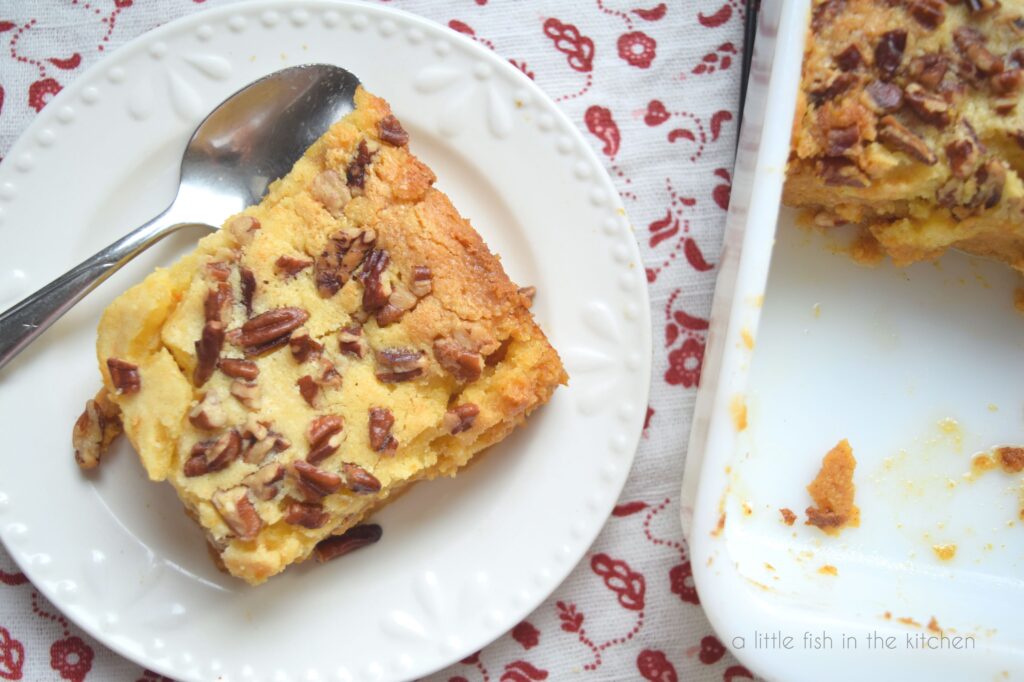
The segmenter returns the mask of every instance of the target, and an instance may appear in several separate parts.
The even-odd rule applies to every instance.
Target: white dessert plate
[[[536,316],[565,361],[572,380],[528,424],[456,479],[423,483],[377,516],[385,531],[382,542],[330,564],[298,566],[254,589],[214,569],[200,531],[186,516],[168,485],[148,483],[134,453],[122,442],[91,476],[75,466],[70,443],[71,425],[100,383],[93,349],[95,328],[102,307],[157,266],[169,264],[200,235],[182,235],[153,249],[103,285],[0,374],[0,406],[5,444],[0,457],[0,538],[33,583],[69,617],[105,644],[148,668],[178,679],[389,680],[422,676],[470,654],[512,627],[550,594],[585,553],[609,514],[625,481],[642,427],[649,387],[651,343],[646,284],[638,250],[613,184],[578,130],[530,80],[494,53],[434,23],[386,8],[343,2],[274,0],[223,7],[170,23],[130,43],[78,78],[47,105],[0,165],[0,307],[6,307],[166,206],[173,195],[181,150],[203,115],[237,88],[284,66],[316,62],[337,63],[355,72],[369,89],[389,101],[411,136],[411,149],[434,168],[444,189],[499,255],[514,281],[537,286]]]

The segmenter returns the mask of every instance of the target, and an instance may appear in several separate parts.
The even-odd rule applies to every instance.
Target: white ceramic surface
[[[1013,293],[1020,277],[1004,266],[952,252],[934,265],[860,267],[837,248],[850,235],[812,233],[795,225],[795,214],[778,206],[809,6],[807,0],[765,2],[729,218],[726,253],[715,304],[709,346],[684,485],[683,518],[700,599],[721,640],[752,670],[770,680],[1017,680],[1024,672],[1024,625],[1017,605],[1024,603],[1024,536],[1021,529],[1022,481],[999,470],[972,476],[971,456],[999,445],[1024,443],[1024,319],[1013,307]],[[804,524],[804,509],[812,503],[805,487],[817,474],[823,454],[842,438],[849,438],[858,462],[855,477],[862,524],[831,538]],[[933,617],[949,641],[919,641]],[[748,426],[738,433],[733,405],[746,405]],[[791,508],[800,519],[792,528],[781,522],[780,507]],[[955,557],[943,561],[932,547],[955,544]],[[825,565],[836,567],[837,575],[820,572]]]
[[[312,62],[335,62],[355,72],[371,90],[388,99],[412,137],[411,148],[437,171],[440,186],[473,222],[516,281],[537,286],[536,315],[565,361],[572,381],[522,429],[458,478],[420,485],[377,516],[386,531],[381,543],[331,564],[300,566],[254,590],[218,572],[208,558],[200,531],[186,518],[169,486],[149,484],[133,452],[122,442],[94,475],[83,475],[73,463],[69,431],[84,402],[99,385],[93,348],[95,325],[102,307],[157,265],[170,263],[198,235],[181,235],[153,249],[105,283],[0,375],[0,400],[5,446],[0,454],[0,538],[35,585],[65,613],[104,643],[153,670],[179,679],[386,680],[418,677],[472,653],[510,628],[549,595],[583,555],[605,522],[627,475],[643,423],[649,384],[651,339],[646,285],[635,241],[613,184],[578,130],[532,82],[493,53],[438,25],[387,8],[341,2],[276,0],[224,7],[173,22],[129,44],[83,75],[50,102],[0,165],[0,307],[5,307],[167,205],[173,194],[181,149],[203,114],[244,83],[284,66]]]

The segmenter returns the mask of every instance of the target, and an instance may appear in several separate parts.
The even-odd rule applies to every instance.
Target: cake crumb
[[[1024,470],[1024,448],[1007,446],[997,448],[995,452],[998,458],[998,462],[1005,473],[1018,473]]]
[[[818,569],[818,573],[825,575],[838,576],[838,569],[834,566],[829,564],[825,564]]]
[[[849,442],[844,438],[824,456],[821,468],[816,478],[807,488],[816,506],[807,507],[806,512],[808,518],[805,524],[815,526],[827,534],[834,535],[847,526],[858,527],[860,519],[859,510],[854,504],[855,487],[853,477],[856,462]]]
[[[752,350],[755,344],[754,339],[750,331],[745,326],[741,331],[741,338],[744,345],[747,349]]]
[[[715,528],[711,533],[712,537],[717,537],[721,535],[721,534],[724,529],[726,521],[726,514],[722,512],[719,518]]]
[[[927,625],[927,629],[938,634],[942,635],[942,630],[934,616],[932,616],[929,621]]]
[[[932,550],[939,559],[945,561],[949,561],[955,557],[957,550],[957,544],[937,544],[932,546]]]
[[[901,617],[896,619],[897,621],[904,624],[920,628],[921,624],[912,618],[910,617]]]
[[[788,526],[792,526],[797,518],[796,514],[790,509],[785,507],[779,509],[783,522]]]
[[[737,432],[743,432],[747,427],[747,407],[744,399],[742,395],[737,395],[732,398],[730,405],[730,409],[732,416],[734,425]]]
[[[851,243],[848,249],[850,257],[858,264],[870,266],[875,266],[882,262],[885,257],[885,253],[881,245],[873,235],[867,230],[863,230],[859,236]]]

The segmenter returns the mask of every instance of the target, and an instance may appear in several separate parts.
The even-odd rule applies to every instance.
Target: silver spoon
[[[320,64],[285,68],[256,81],[224,100],[196,129],[183,154],[178,192],[172,204],[162,213],[88,259],[0,315],[0,369],[99,284],[148,247],[181,228],[199,226],[214,230],[229,216],[260,201],[270,183],[287,173],[307,148],[327,130],[330,125],[354,109],[354,93],[360,81],[350,72],[335,66]]]

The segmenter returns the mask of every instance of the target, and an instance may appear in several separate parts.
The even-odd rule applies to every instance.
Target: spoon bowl
[[[0,315],[0,369],[94,288],[145,249],[181,228],[199,225],[213,230],[230,216],[260,201],[273,181],[285,175],[308,147],[336,121],[354,109],[354,96],[360,81],[352,73],[334,65],[316,64],[286,68],[270,74],[246,86],[223,101],[197,127],[183,153],[178,190],[172,204],[159,215],[86,260]]]

